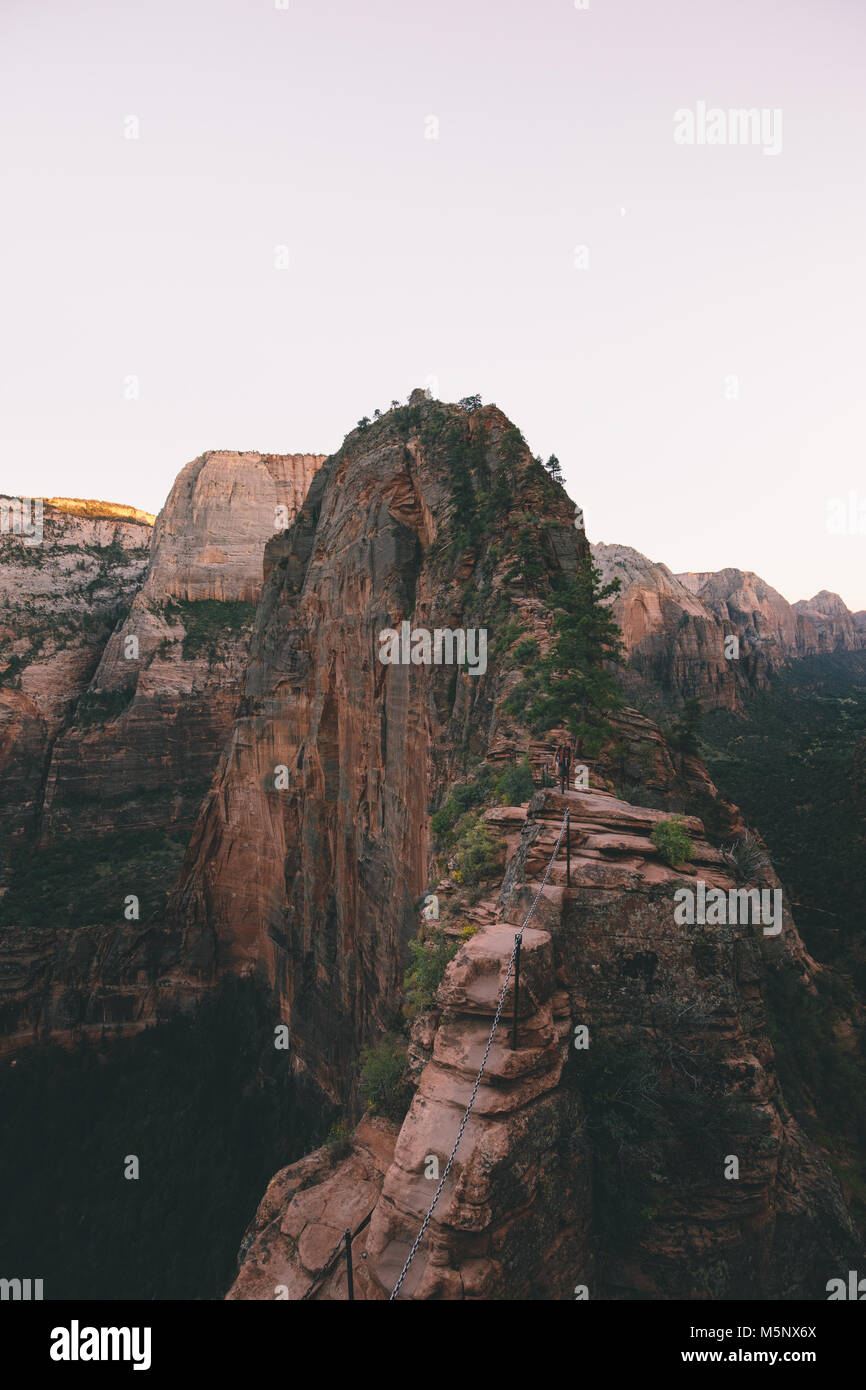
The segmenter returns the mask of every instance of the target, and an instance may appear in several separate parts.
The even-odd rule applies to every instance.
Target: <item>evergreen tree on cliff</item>
[[[610,665],[623,664],[623,655],[620,631],[605,601],[619,591],[620,582],[617,578],[604,586],[599,571],[587,552],[573,579],[560,579],[547,601],[554,611],[554,641],[550,651],[539,665],[543,690],[532,706],[531,717],[542,730],[564,724],[576,740],[578,753],[596,754],[613,729],[604,716],[622,704],[621,689]]]

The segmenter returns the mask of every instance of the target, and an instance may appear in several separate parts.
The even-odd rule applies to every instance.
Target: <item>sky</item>
[[[445,401],[476,393],[502,407],[542,457],[556,452],[591,539],[630,545],[675,570],[754,569],[793,602],[828,587],[855,609],[866,608],[866,366],[865,6],[861,0],[461,0],[339,0],[0,0],[0,164],[4,213],[0,233],[0,490],[14,495],[95,497],[158,512],[180,467],[207,448],[330,453],[361,417],[423,385]],[[764,111],[765,126],[741,131],[729,111]]]

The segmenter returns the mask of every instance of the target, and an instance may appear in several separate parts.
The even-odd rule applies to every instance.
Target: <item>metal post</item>
[[[350,1228],[346,1228],[344,1239],[345,1243],[348,1284],[348,1296],[349,1300],[354,1300],[353,1270],[351,1244],[352,1237]]]
[[[570,875],[570,810],[566,810],[566,846],[567,868],[567,874],[566,881],[568,887],[571,882]]]
[[[512,1050],[516,1050],[518,1043],[518,1016],[519,994],[519,977],[520,961],[521,939],[519,932],[515,938],[516,945],[515,968],[514,1005],[512,1032]]]

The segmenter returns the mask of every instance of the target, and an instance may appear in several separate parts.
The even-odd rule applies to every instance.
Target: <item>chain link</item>
[[[570,812],[566,810],[558,838],[540,886],[516,936],[495,1015],[480,1068],[453,1147],[441,1179],[399,1277],[388,1300],[393,1301],[397,1296],[423,1238],[448,1177],[478,1092],[500,1019],[518,948],[527,925],[531,918],[539,901],[557,855],[569,820]]]

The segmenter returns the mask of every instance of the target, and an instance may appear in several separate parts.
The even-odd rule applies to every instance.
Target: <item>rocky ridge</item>
[[[380,1121],[372,1144],[369,1121],[362,1121],[347,1159],[320,1150],[273,1179],[242,1248],[239,1273],[228,1298],[296,1298],[304,1294],[347,1225],[352,1229],[356,1299],[389,1298],[429,1206],[469,1102],[518,929],[555,847],[566,805],[572,815],[570,869],[562,846],[522,947],[517,1039],[513,1036],[514,975],[478,1095],[436,1212],[397,1296],[410,1299],[570,1299],[581,1286],[592,1297],[814,1297],[858,1238],[827,1162],[794,1120],[781,1097],[760,994],[768,952],[798,974],[807,989],[816,972],[787,913],[782,937],[771,944],[755,928],[730,926],[696,948],[694,930],[674,925],[671,893],[696,877],[725,890],[735,885],[722,855],[705,838],[701,821],[686,819],[695,850],[687,872],[666,866],[648,833],[664,816],[599,790],[585,793],[538,792],[529,806],[492,808],[484,819],[506,839],[505,859],[523,858],[520,882],[469,909],[476,930],[447,969],[434,1014],[418,1020],[412,1034],[423,1064],[411,1106],[400,1129]],[[581,1025],[589,1029],[589,1049],[626,1034],[649,1053],[663,1031],[666,1049],[682,1065],[699,1071],[709,1044],[725,1079],[730,1125],[689,1162],[647,1150],[660,1215],[631,1247],[615,1254],[600,1247],[593,1229],[594,1122],[583,1105],[576,1035]],[[344,1261],[339,1259],[307,1296],[325,1300],[346,1298]],[[723,1176],[725,1154],[734,1152],[742,1165],[741,1181],[731,1184]],[[454,887],[443,881],[436,890],[447,899]]]
[[[567,806],[572,814],[570,883],[560,850],[524,942],[516,1042],[500,1025],[454,1167],[400,1296],[408,1299],[570,1298],[579,1286],[595,1297],[812,1297],[855,1256],[857,1232],[824,1146],[804,1133],[778,1082],[770,984],[780,976],[800,998],[817,995],[822,972],[804,949],[788,910],[779,939],[736,924],[701,933],[674,920],[673,892],[699,879],[727,888],[736,882],[723,847],[743,830],[738,811],[719,797],[701,762],[671,748],[653,721],[629,708],[617,713],[612,743],[588,764],[589,790],[561,796],[544,785],[558,730],[541,735],[526,713],[534,661],[551,647],[551,584],[575,575],[587,552],[570,500],[534,461],[522,437],[496,407],[460,410],[414,393],[408,405],[357,431],[317,472],[291,528],[269,540],[259,580],[253,540],[218,544],[208,488],[209,455],[195,462],[174,499],[206,520],[195,542],[168,516],[157,529],[166,550],[104,655],[93,689],[95,734],[71,724],[46,801],[44,845],[68,843],[73,825],[68,785],[98,839],[110,830],[100,807],[112,784],[86,784],[86,765],[112,758],[132,733],[163,775],[143,790],[116,760],[124,798],[112,808],[133,833],[194,826],[168,910],[147,923],[3,934],[6,1033],[76,1037],[88,1029],[133,1030],[215,986],[228,973],[257,973],[273,991],[274,1017],[289,1024],[292,1068],[353,1119],[362,1110],[361,1057],[399,1017],[408,944],[418,931],[418,899],[436,890],[444,935],[458,947],[431,1007],[414,1019],[407,1058],[412,1098],[401,1124],[366,1117],[343,1147],[318,1151],[275,1177],[245,1238],[232,1298],[300,1298],[347,1225],[353,1234],[359,1298],[389,1297],[452,1147],[483,1054],[517,930],[541,882]],[[487,794],[470,834],[489,839],[494,858],[468,883],[433,833],[432,810],[485,766],[504,770],[527,757],[539,790],[518,807]],[[679,668],[695,674],[700,631],[726,631],[710,603],[662,567],[648,576],[639,556],[630,571],[649,597],[632,604],[627,623],[638,646],[679,609],[690,619]],[[381,663],[378,635],[408,619],[415,628],[485,628],[491,641],[486,671]],[[688,863],[673,869],[652,839],[656,826],[678,812],[693,843]],[[223,749],[202,803],[193,794],[191,748]],[[635,1127],[604,1085],[611,1068],[642,1118]],[[200,622],[210,605],[253,605],[235,624]],[[313,1296],[343,1298],[340,1267],[333,1266]],[[229,684],[235,708],[190,705]],[[167,779],[181,794],[155,817],[144,792],[159,800]],[[135,684],[128,681],[127,637],[139,639]],[[726,1181],[722,1164],[733,1152],[743,1167],[739,1182]],[[586,1026],[589,1048],[574,1046]]]
[[[626,682],[631,692],[659,708],[695,697],[706,707],[742,711],[744,697],[767,686],[770,675],[797,658],[815,654],[862,649],[865,629],[858,615],[850,613],[838,595],[823,591],[812,599],[791,604],[755,574],[734,569],[715,572],[675,574],[626,546],[598,544],[592,546],[593,556],[606,582],[619,577],[623,588],[610,602],[622,631],[629,664]],[[736,636],[738,647],[730,646],[729,638]],[[726,656],[726,648],[739,654]]]
[[[443,933],[460,944],[431,1011],[415,1019],[408,1055],[414,1095],[396,1134],[383,1123],[374,1143],[365,1121],[345,1160],[325,1149],[276,1176],[246,1237],[232,1298],[300,1297],[348,1224],[353,1233],[357,1298],[389,1298],[447,1161],[482,1058],[514,940],[556,840],[567,800],[542,789],[523,807],[486,804],[481,821],[496,850],[478,893],[442,868],[427,809],[479,762],[502,766],[525,755],[541,781],[559,733],[539,741],[511,701],[521,683],[517,643],[550,646],[550,612],[543,599],[552,574],[574,572],[583,551],[567,505],[520,447],[509,450],[507,422],[489,406],[462,419],[450,408],[418,402],[413,412],[354,435],[320,473],[293,533],[269,546],[269,577],[259,614],[242,712],[188,855],[175,905],[204,969],[258,970],[270,980],[291,1033],[294,1065],[356,1115],[360,1052],[392,1023],[401,996],[400,971],[425,887],[440,898]],[[708,933],[675,922],[673,893],[684,883],[736,887],[724,844],[744,831],[737,810],[721,800],[699,760],[671,750],[653,721],[628,708],[617,715],[613,749],[589,765],[590,791],[569,793],[572,822],[571,883],[560,852],[525,940],[517,1047],[501,1024],[454,1165],[400,1298],[571,1298],[577,1285],[596,1297],[814,1297],[856,1247],[857,1231],[826,1156],[793,1117],[779,1086],[765,990],[777,974],[808,996],[820,978],[787,908],[779,939],[736,923]],[[449,690],[432,669],[376,666],[376,632],[409,613],[414,626],[476,622],[478,592],[483,596],[495,655],[483,678],[457,672]],[[533,582],[495,525],[454,545],[455,491],[471,510],[465,475],[453,462],[468,459],[476,506],[510,455],[512,511],[537,520],[544,573]],[[592,1046],[634,1086],[645,1086],[658,1115],[632,1141],[637,1155],[613,1198],[604,1183],[611,1156]],[[651,837],[655,826],[678,811],[693,844],[688,865],[671,869]],[[338,1260],[310,1296],[340,1299],[345,1278]],[[643,1195],[626,1234],[607,1230],[636,1187]],[[673,575],[664,582],[702,624],[709,620]],[[282,796],[270,790],[278,758],[291,772]],[[742,1181],[726,1181],[723,1162],[732,1153],[742,1166]],[[585,1057],[572,1044],[584,1024],[593,1039]]]

